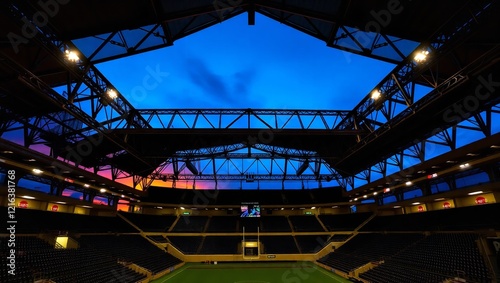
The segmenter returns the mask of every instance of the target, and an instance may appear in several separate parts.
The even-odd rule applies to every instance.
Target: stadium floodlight
[[[414,60],[418,63],[419,63],[423,62],[427,60],[427,56],[429,55],[429,51],[425,50],[424,50],[417,52],[414,57]]]
[[[118,93],[113,89],[110,89],[106,92],[108,97],[109,98],[113,100],[117,98],[118,97]]]
[[[67,60],[74,63],[75,62],[79,61],[80,59],[78,55],[75,51],[67,50],[65,50],[65,56]]]
[[[376,100],[380,98],[382,94],[381,93],[380,91],[376,89],[377,90],[374,90],[371,94],[371,99]]]
[[[458,166],[462,169],[464,169],[470,167],[470,164],[469,163],[465,163]]]

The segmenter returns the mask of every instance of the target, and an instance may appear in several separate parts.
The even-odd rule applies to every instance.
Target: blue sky
[[[283,109],[327,109],[350,110],[392,69],[394,65],[327,47],[324,42],[258,14],[255,26],[248,26],[246,16],[242,15],[176,41],[173,46],[159,50],[100,64],[98,68],[136,108],[260,108]],[[151,70],[157,70],[168,74],[147,88],[146,96],[136,90],[144,85],[143,79],[148,76]]]

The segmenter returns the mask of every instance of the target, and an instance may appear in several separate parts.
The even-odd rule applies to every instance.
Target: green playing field
[[[313,283],[334,282],[345,283],[349,281],[310,262],[296,262],[292,263],[226,263],[215,265],[189,263],[179,269],[156,280],[152,281],[154,283],[189,283],[193,282],[208,283],[309,283]]]

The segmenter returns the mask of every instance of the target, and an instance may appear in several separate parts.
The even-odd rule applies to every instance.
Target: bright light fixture
[[[316,209],[316,207],[314,206],[312,207],[310,208],[312,209]]]
[[[401,206],[395,206],[392,208],[397,208],[395,209],[400,208],[401,208]]]
[[[436,178],[438,175],[437,173],[433,173],[433,174],[428,175],[427,178],[428,179]]]
[[[21,196],[21,198],[28,199],[34,199],[36,198],[31,196],[25,195],[23,196]]]
[[[91,186],[88,184],[84,184],[84,185],[85,188],[89,188]]]
[[[470,167],[470,164],[469,163],[465,163],[458,166],[462,169]]]
[[[58,201],[55,203],[60,204],[68,204],[66,202]]]
[[[391,189],[389,188],[385,188],[384,191],[384,193],[387,193],[391,191]]]
[[[121,198],[125,198],[125,194],[124,196],[122,193]]]
[[[407,186],[411,186],[413,183],[410,181],[408,181],[404,184]]]
[[[374,90],[371,94],[371,99],[376,100],[380,98],[381,96],[381,94],[379,90]]]
[[[184,207],[180,207],[181,211],[182,210],[186,209]]]
[[[363,198],[367,198],[369,196],[365,195],[364,194]]]
[[[33,171],[32,172],[35,174],[39,174],[43,173],[43,171],[39,169],[35,168],[31,170]]]
[[[354,198],[354,201],[357,201],[358,199],[359,198]]]
[[[416,54],[415,53],[414,60],[419,63],[424,61],[426,60],[428,55],[429,55],[429,51],[425,50],[423,51],[421,51]]]
[[[114,99],[118,97],[118,95],[116,91],[112,89],[109,89],[107,92],[107,94],[110,99]]]
[[[101,188],[100,191],[101,193],[105,193],[106,191],[106,189],[105,188]]]
[[[412,205],[418,205],[422,203],[419,202],[413,202]]]
[[[377,195],[379,193],[375,192],[374,191],[373,195]]]
[[[474,195],[481,194],[484,192],[482,191],[474,191],[476,192],[471,192],[467,194],[469,195]]]
[[[79,61],[80,59],[77,54],[76,52],[68,50],[65,50],[65,55],[68,61],[75,62]]]
[[[442,201],[446,199],[444,198],[436,198],[438,199],[434,199],[434,201]]]

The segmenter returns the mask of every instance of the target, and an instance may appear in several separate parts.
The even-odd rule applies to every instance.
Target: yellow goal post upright
[[[248,260],[259,259],[260,254],[259,233],[260,235],[259,227],[257,227],[257,241],[253,240],[249,240],[249,241],[245,239],[245,228],[243,225],[243,229],[242,250],[242,255],[243,259]]]

